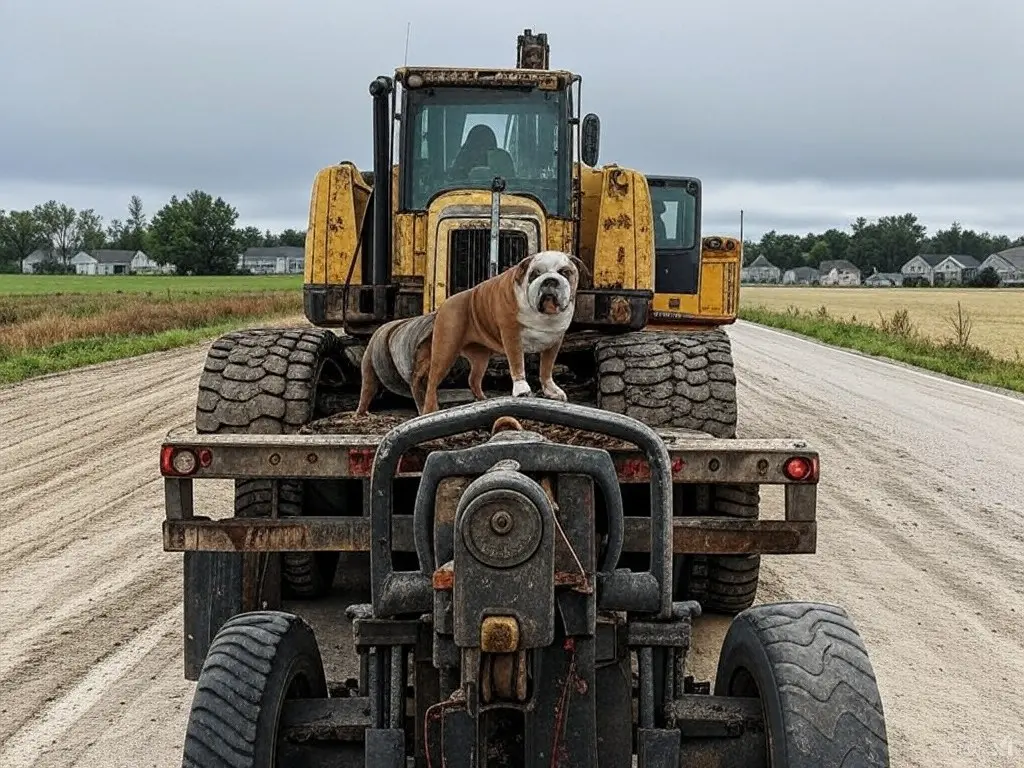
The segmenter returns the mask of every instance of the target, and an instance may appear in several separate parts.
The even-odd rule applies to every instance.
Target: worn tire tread
[[[224,623],[211,645],[195,690],[183,750],[183,768],[251,768],[259,763],[256,744],[260,734],[260,713],[283,692],[272,690],[271,677],[279,658],[311,642],[318,678],[312,683],[325,696],[327,691],[321,662],[310,627],[298,617],[278,612],[265,611],[238,615]]]
[[[631,416],[655,428],[666,427],[694,430],[719,438],[735,438],[737,423],[736,381],[729,336],[723,328],[701,331],[669,332],[636,332],[600,339],[595,350],[598,368],[597,407]],[[759,580],[760,559],[758,555],[688,557],[688,590],[678,599],[697,599],[705,610],[733,615],[753,605]],[[760,499],[758,485],[714,485],[711,515],[755,520],[758,516]]]
[[[794,768],[822,765],[888,766],[889,760],[884,711],[870,659],[861,637],[846,611],[836,606],[814,603],[781,603],[756,606],[737,615],[723,643],[715,694],[728,695],[728,678],[737,665],[748,667],[758,681],[763,698],[765,685],[773,685],[777,693],[785,735],[776,733],[773,738],[787,751],[785,764]]]
[[[320,361],[339,358],[346,346],[328,329],[282,329],[266,328],[243,330],[226,334],[212,342],[200,380],[195,423],[197,433],[287,434],[296,432],[315,416],[315,365]],[[328,589],[334,559],[318,553],[293,552],[281,554],[282,583],[292,596],[303,598],[316,597]],[[235,512],[236,517],[270,517],[273,507],[273,481],[257,480],[236,481]],[[281,517],[299,517],[303,510],[303,487],[300,481],[280,481],[278,488],[278,509]]]

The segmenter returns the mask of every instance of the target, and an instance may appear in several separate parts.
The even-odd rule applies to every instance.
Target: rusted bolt
[[[280,454],[276,453],[272,453],[269,458],[269,463],[275,466],[279,464],[281,460]]]
[[[760,474],[766,474],[769,466],[769,462],[765,459],[758,460],[757,469]]]
[[[513,521],[511,515],[506,511],[502,510],[495,513],[492,517],[490,522],[493,531],[499,535],[505,535],[510,532],[513,526]]]
[[[721,465],[719,460],[716,458],[712,458],[709,462],[709,467],[710,471],[715,472],[719,470]]]
[[[307,459],[308,463],[313,464],[317,463],[318,459],[318,455],[314,453],[307,454]]]

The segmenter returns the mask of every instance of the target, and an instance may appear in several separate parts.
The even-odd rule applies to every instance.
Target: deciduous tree
[[[215,198],[202,190],[193,190],[183,200],[174,195],[167,204],[154,215],[151,226],[152,256],[157,262],[174,264],[179,274],[230,274],[236,270],[238,257],[241,250],[241,239],[235,226],[238,216],[237,210],[219,197]]]

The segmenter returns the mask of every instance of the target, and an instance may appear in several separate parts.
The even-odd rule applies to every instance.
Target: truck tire
[[[598,407],[631,416],[655,428],[678,428],[702,432],[717,438],[736,438],[737,421],[736,382],[730,340],[723,328],[703,331],[674,332],[644,331],[602,338],[596,345]],[[679,556],[675,556],[674,569],[678,575],[676,600],[697,599],[705,610],[733,614],[754,604],[759,577],[760,556]],[[707,506],[709,515],[757,519],[759,508],[759,487],[755,485],[711,485]],[[677,514],[693,514],[677,499]]]
[[[852,620],[842,608],[825,604],[791,602],[761,605],[744,611],[733,619],[722,645],[715,682],[715,696],[759,697],[765,720],[765,748],[769,751],[767,764],[792,768],[810,768],[814,766],[889,766],[889,755],[883,705],[867,651]]]
[[[308,624],[295,615],[271,610],[237,614],[225,623],[214,638],[198,678],[186,731],[183,752],[182,768],[260,768],[277,764],[278,726],[285,701],[290,699],[327,698],[328,692],[322,658],[313,632]]]
[[[254,329],[228,333],[211,344],[200,380],[196,414],[196,431],[202,433],[291,434],[316,417],[317,390],[325,373],[340,380],[344,379],[344,361],[339,358],[340,345],[336,336],[328,329]],[[297,553],[281,554],[282,585],[287,596],[309,599],[322,596],[330,589],[338,559],[337,552]],[[270,517],[274,508],[273,480],[236,480],[235,513],[237,517]],[[278,481],[278,513],[282,516],[301,516],[312,482]]]

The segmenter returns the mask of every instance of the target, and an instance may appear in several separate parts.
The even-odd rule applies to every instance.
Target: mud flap
[[[184,677],[191,681],[197,681],[213,638],[226,621],[236,614],[257,609],[276,609],[280,607],[280,556],[223,552],[185,551],[183,555],[184,594]]]

